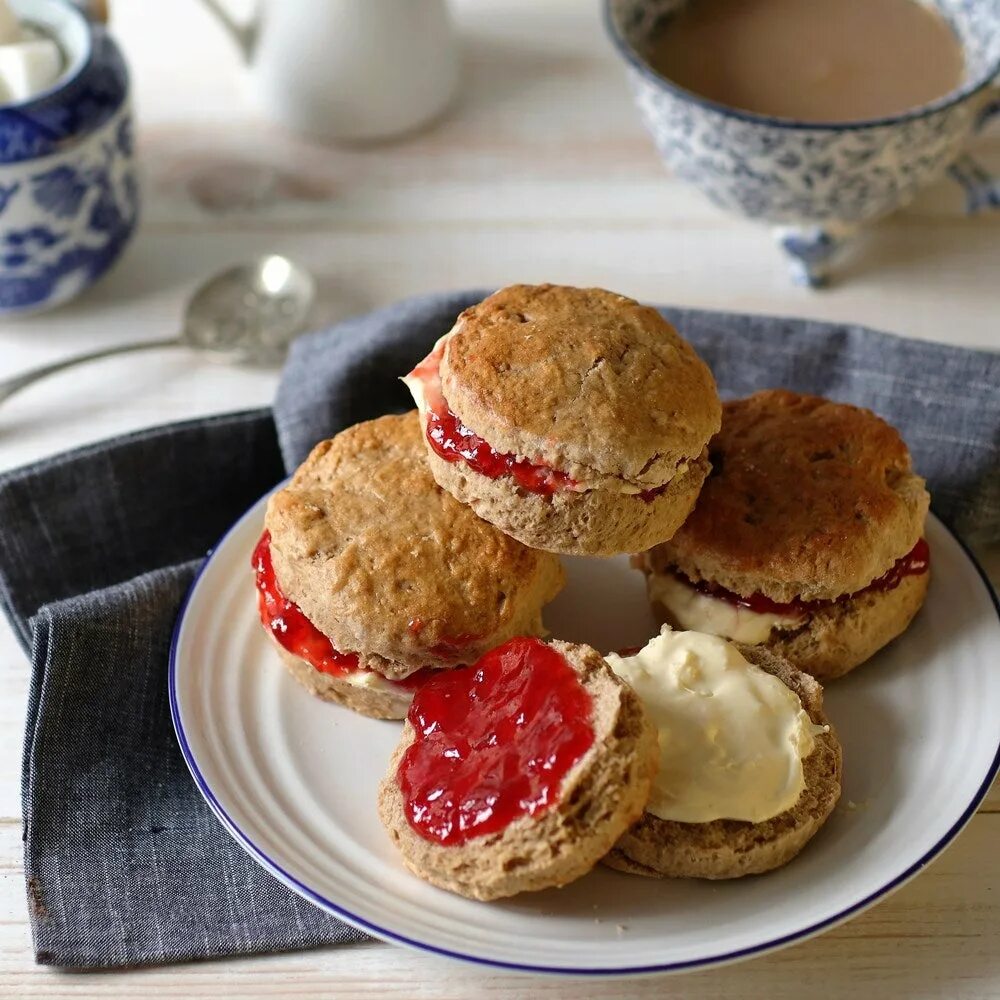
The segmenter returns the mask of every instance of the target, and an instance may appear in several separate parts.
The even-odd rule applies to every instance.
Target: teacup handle
[[[1000,177],[996,176],[968,153],[963,153],[948,169],[948,176],[963,189],[966,199],[966,212],[971,215],[987,209],[1000,209]],[[993,118],[1000,118],[1000,81],[994,85],[991,98],[980,111],[975,128],[976,132],[982,131]]]

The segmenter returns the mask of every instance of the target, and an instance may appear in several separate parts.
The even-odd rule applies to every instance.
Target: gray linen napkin
[[[182,595],[199,561],[231,522],[301,460],[316,441],[352,423],[411,405],[396,376],[408,371],[463,308],[485,294],[479,291],[412,299],[305,338],[295,345],[272,410],[217,417],[147,431],[82,449],[0,476],[0,601],[33,660],[23,767],[23,800],[28,901],[38,962],[62,966],[102,968],[274,951],[359,940],[364,936],[302,901],[248,859],[211,815],[186,772],[171,729],[165,687],[170,633]],[[741,395],[765,386],[784,386],[870,406],[901,428],[934,495],[934,510],[967,536],[984,542],[1000,538],[1000,356],[915,342],[853,326],[672,309],[664,310],[711,364],[725,396]]]

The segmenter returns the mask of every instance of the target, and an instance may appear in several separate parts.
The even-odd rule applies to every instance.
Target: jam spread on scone
[[[440,674],[419,689],[407,715],[416,737],[399,764],[398,779],[409,824],[422,838],[447,846],[460,845],[472,838],[500,831],[521,816],[535,816],[555,805],[563,779],[593,744],[592,699],[573,669],[558,651],[534,638],[515,638],[487,653],[475,665]]]
[[[428,410],[426,428],[427,439],[436,454],[446,461],[453,463],[463,461],[475,471],[491,479],[510,474],[524,490],[544,495],[550,495],[561,489],[573,489],[576,485],[573,479],[564,473],[542,464],[535,463],[511,454],[498,453],[484,440],[464,425],[449,407],[441,391],[439,368],[444,350],[443,345],[436,349],[410,373],[410,377],[422,381]]]
[[[283,648],[304,660],[320,672],[345,677],[353,673],[363,671],[356,653],[343,653],[335,649],[328,638],[307,618],[296,604],[285,597],[276,579],[271,558],[270,532],[264,531],[253,553],[252,560],[258,594],[259,613],[264,626]],[[406,690],[416,690],[432,671],[425,669],[393,682]]]
[[[524,490],[548,496],[560,489],[573,489],[575,482],[566,474],[542,465],[538,465],[512,455],[497,453],[481,438],[462,424],[450,409],[442,413],[431,410],[427,423],[427,437],[436,454],[448,462],[463,460],[475,471],[491,479],[510,474]]]
[[[922,575],[929,570],[930,560],[930,551],[926,539],[920,538],[912,550],[905,556],[900,559],[882,576],[873,581],[865,590],[889,591],[897,587],[905,577]]]
[[[839,602],[849,600],[869,591],[888,592],[899,586],[903,579],[909,576],[918,576],[928,571],[930,560],[929,547],[925,539],[921,537],[910,552],[903,556],[884,574],[856,593],[843,595],[838,599],[812,600],[797,599],[787,602],[777,602],[758,592],[747,596],[733,592],[711,581],[692,581],[675,568],[673,574],[694,590],[738,607],[746,608],[754,613],[804,619],[812,611],[831,606]]]

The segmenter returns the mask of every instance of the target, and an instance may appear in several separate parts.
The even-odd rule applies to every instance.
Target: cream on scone
[[[637,692],[657,729],[660,764],[644,814],[619,840],[604,861],[610,867],[653,877],[692,877],[723,879],[761,873],[783,865],[801,851],[830,815],[841,793],[841,747],[822,710],[822,690],[815,680],[793,668],[790,663],[759,647],[738,646],[720,637],[698,632],[672,632],[668,627],[633,656],[607,655],[608,664]]]
[[[428,459],[436,481],[480,516],[529,546],[556,552],[597,555],[640,551],[669,538],[689,514],[708,471],[706,444],[719,427],[720,405],[712,374],[691,347],[659,313],[628,298],[600,289],[518,285],[505,288],[462,313],[452,329],[405,379],[424,419]]]
[[[654,613],[674,627],[712,632],[740,642],[766,646],[822,681],[839,677],[861,663],[905,630],[923,602],[928,585],[929,552],[923,536],[929,498],[922,479],[913,472],[909,451],[897,431],[869,410],[778,389],[724,404],[721,430],[708,447],[713,468],[690,517],[673,537],[634,560],[644,573]]]
[[[484,655],[475,665],[430,679],[415,695],[402,735],[379,790],[379,817],[410,871],[435,885],[470,898],[488,900],[565,884],[588,872],[644,810],[657,761],[656,736],[637,695],[613,673],[599,653],[584,645],[516,638]]]
[[[377,718],[404,718],[414,690],[433,672],[473,662],[487,650],[514,635],[542,634],[541,609],[561,589],[565,575],[555,556],[527,548],[475,516],[435,483],[426,465],[419,416],[414,412],[361,423],[318,445],[286,486],[269,500],[263,535],[253,557],[261,619],[291,673],[313,693]]]

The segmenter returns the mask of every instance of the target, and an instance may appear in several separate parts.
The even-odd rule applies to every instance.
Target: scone
[[[712,374],[690,346],[654,309],[602,289],[516,285],[501,290],[461,314],[453,328],[405,379],[424,420],[429,463],[437,482],[487,521],[531,547],[569,554],[600,555],[640,551],[669,538],[689,514],[708,471],[706,444],[719,427],[720,405]]]
[[[610,867],[647,876],[723,879],[761,873],[785,864],[801,851],[830,815],[841,793],[841,747],[823,712],[821,685],[782,659],[759,647],[738,646],[718,637],[696,632],[672,632],[666,629],[633,657],[607,656],[610,666],[635,688],[658,730],[661,763],[645,813],[620,839],[604,861]]]
[[[928,583],[929,552],[923,534],[929,499],[923,480],[913,472],[909,452],[898,432],[869,410],[773,389],[724,405],[721,431],[709,446],[713,470],[691,515],[675,536],[635,561],[645,573],[654,613],[675,627],[713,632],[741,642],[764,645],[822,681],[837,678],[860,664],[905,630],[925,599]]]
[[[471,898],[488,900],[565,884],[588,872],[644,810],[657,760],[656,737],[637,696],[614,675],[600,655],[588,646],[520,637],[489,652],[473,666],[433,678],[419,689],[379,792],[379,818],[411,871],[437,886]]]
[[[560,590],[565,577],[556,556],[528,549],[480,519],[436,485],[426,465],[419,416],[412,412],[359,424],[317,445],[286,487],[274,494],[268,503],[264,534],[253,557],[261,620],[293,675],[315,694],[378,718],[404,718],[414,689],[430,672],[476,661],[483,652],[514,635],[542,634],[541,607]]]

